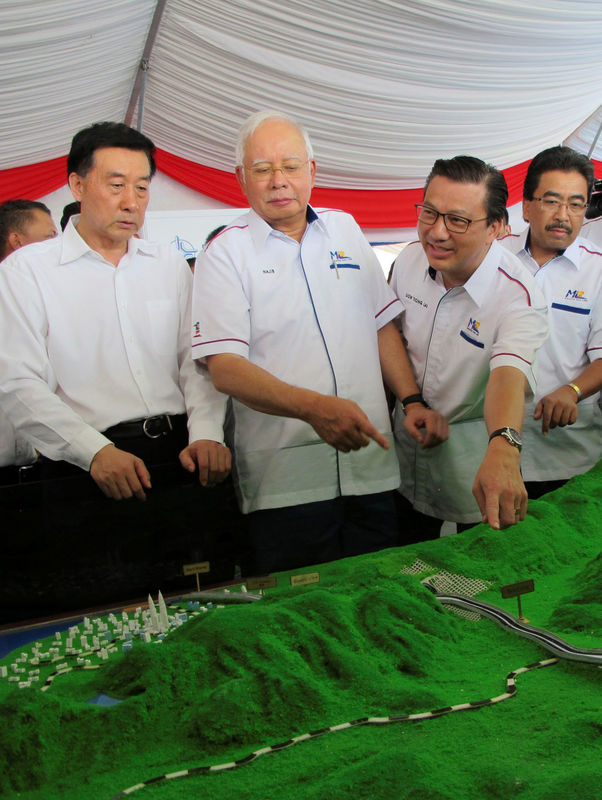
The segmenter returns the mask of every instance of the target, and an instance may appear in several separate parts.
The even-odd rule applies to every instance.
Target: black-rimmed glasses
[[[473,219],[466,218],[453,213],[445,213],[439,212],[432,208],[419,204],[415,204],[418,220],[424,224],[428,225],[432,225],[436,223],[439,217],[443,218],[444,224],[447,230],[454,233],[465,233],[471,224],[488,219],[488,217]]]

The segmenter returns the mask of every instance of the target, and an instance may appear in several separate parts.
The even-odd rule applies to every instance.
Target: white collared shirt
[[[520,234],[507,236],[500,242],[510,251],[518,256],[544,294],[549,309],[548,320],[551,334],[538,353],[539,373],[537,391],[534,400],[527,404],[523,434],[524,443],[522,465],[524,478],[529,481],[560,480],[588,471],[602,456],[602,416],[599,405],[600,392],[580,401],[578,420],[574,425],[553,429],[544,437],[541,431],[541,420],[532,420],[537,400],[567,383],[576,381],[578,375],[593,361],[602,357],[602,249],[580,236],[567,248],[540,267],[533,258],[528,248],[528,228]]]
[[[602,249],[602,217],[598,217],[598,218],[587,221],[583,224],[580,233],[580,237],[584,238],[598,246],[594,249],[598,250]]]
[[[0,403],[15,426],[43,455],[88,469],[94,454],[110,441],[99,432],[121,422],[161,414],[188,413],[190,440],[205,439],[223,441],[224,396],[216,392],[206,374],[200,375],[191,359],[188,334],[191,275],[185,260],[172,248],[131,237],[127,252],[116,268],[86,244],[76,231],[77,217],[71,219],[62,237],[20,248],[0,265]]]
[[[0,408],[0,467],[12,465],[20,466],[33,463],[36,459],[36,453],[33,447],[24,438],[17,435],[13,426],[4,412]]]
[[[422,451],[403,429],[403,413],[398,403],[395,414],[395,429],[402,474],[401,491],[417,510],[435,517],[465,523],[480,521],[480,513],[472,492],[473,481],[487,448],[488,436],[484,420],[484,397],[491,370],[499,366],[513,366],[525,374],[531,393],[535,387],[534,355],[547,334],[545,301],[532,278],[519,261],[494,242],[483,261],[465,284],[446,291],[441,275],[430,267],[421,244],[416,242],[408,245],[396,260],[391,283],[404,308],[401,325],[417,381],[428,404],[448,418],[451,436],[442,445]]]
[[[401,307],[386,283],[380,265],[353,218],[342,212],[327,210],[316,213],[308,208],[308,225],[301,243],[274,229],[252,211],[239,218],[212,241],[196,264],[193,298],[193,357],[199,359],[218,353],[237,353],[287,383],[356,401],[379,431],[392,438],[379,361],[377,331],[397,315]],[[259,413],[234,400],[235,424],[235,475],[244,512],[331,499],[339,495],[365,494],[395,489],[399,484],[399,473],[393,447],[387,452],[374,443],[359,451],[344,455],[325,443],[307,422]]]

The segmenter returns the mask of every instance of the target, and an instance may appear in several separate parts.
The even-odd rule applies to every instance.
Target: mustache
[[[559,222],[560,223],[555,223],[547,225],[545,229],[547,231],[561,229],[565,231],[569,234],[571,234],[573,230],[571,226],[565,223]]]

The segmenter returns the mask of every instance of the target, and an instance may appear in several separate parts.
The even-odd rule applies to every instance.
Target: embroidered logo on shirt
[[[469,320],[466,328],[469,332],[477,337],[479,336],[480,321],[469,317]],[[460,335],[464,340],[477,347],[482,349],[484,348],[484,344],[466,333],[465,330],[460,330]]]
[[[200,322],[198,321],[193,324],[194,333],[193,334],[193,338],[199,338],[201,337],[200,328]]]
[[[345,268],[350,269],[355,269],[359,270],[360,268],[359,264],[353,263],[349,263],[352,261],[352,257],[346,255],[344,251],[334,250],[336,251],[330,251],[330,256],[331,260],[330,269],[334,269],[336,270]]]
[[[587,301],[584,290],[573,290],[569,289],[565,295],[565,299],[570,298],[576,300]]]
[[[267,267],[262,269],[262,273],[265,274],[273,274],[276,272],[275,268],[271,267]]]

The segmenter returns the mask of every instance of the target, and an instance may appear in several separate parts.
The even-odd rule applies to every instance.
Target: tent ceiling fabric
[[[586,153],[599,125],[602,92],[602,3],[598,0],[435,0],[327,0],[167,0],[151,57],[145,94],[143,129],[161,149],[209,167],[232,172],[234,140],[239,123],[251,112],[265,107],[287,111],[308,126],[316,150],[319,186],[362,189],[402,189],[421,186],[435,158],[470,152],[504,168],[523,162],[544,147],[566,141]],[[0,0],[1,28],[0,169],[48,160],[66,153],[74,131],[103,118],[123,121],[156,4],[151,0]],[[592,157],[602,159],[602,136]]]

